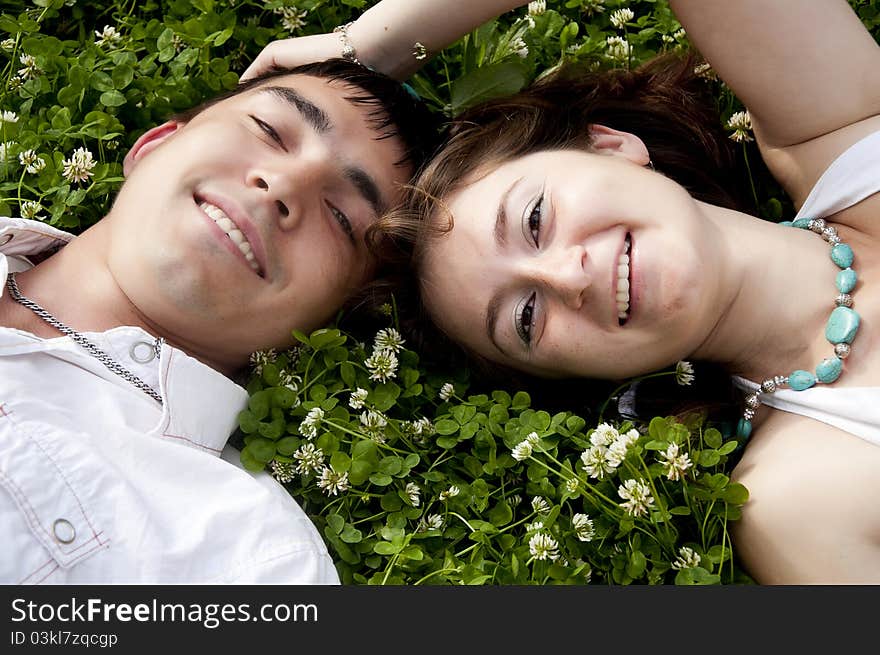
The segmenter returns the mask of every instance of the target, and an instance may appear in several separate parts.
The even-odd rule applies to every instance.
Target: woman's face
[[[609,379],[623,378],[661,368],[689,355],[706,339],[721,314],[722,237],[703,213],[703,206],[676,183],[644,166],[646,155],[617,147],[592,151],[560,150],[539,152],[510,161],[488,171],[480,170],[472,182],[445,199],[454,219],[454,229],[428,246],[421,278],[424,300],[434,320],[449,336],[488,359],[543,377],[579,376]]]

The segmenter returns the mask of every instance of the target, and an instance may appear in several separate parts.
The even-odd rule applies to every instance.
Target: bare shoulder
[[[734,543],[740,558],[752,576],[762,584],[823,584],[880,582],[880,506],[876,501],[880,492],[880,448],[855,436],[809,418],[776,411],[757,431],[733,473],[733,479],[745,485],[750,494],[741,519],[733,524]]]

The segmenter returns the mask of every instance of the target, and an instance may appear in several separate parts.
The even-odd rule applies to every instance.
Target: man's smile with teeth
[[[199,206],[203,212],[211,218],[226,234],[236,245],[243,254],[252,269],[259,274],[261,274],[259,265],[253,252],[253,248],[246,238],[243,233],[221,209],[205,201],[200,201]]]
[[[630,258],[629,254],[630,248],[630,238],[627,234],[623,251],[618,259],[617,270],[617,285],[616,296],[619,322],[622,326],[626,321],[629,315],[630,299]]]

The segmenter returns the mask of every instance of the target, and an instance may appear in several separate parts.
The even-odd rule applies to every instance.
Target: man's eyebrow
[[[356,167],[347,167],[344,172],[345,176],[354,186],[358,192],[371,206],[377,216],[381,216],[384,212],[385,208],[385,204],[382,200],[379,188],[375,181],[367,172],[360,168]]]
[[[319,133],[326,133],[332,129],[332,124],[329,117],[325,111],[306,98],[291,88],[278,86],[266,86],[259,89],[260,93],[269,93],[276,96],[295,108],[314,129]]]

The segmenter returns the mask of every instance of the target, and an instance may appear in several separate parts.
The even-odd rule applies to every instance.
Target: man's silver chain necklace
[[[11,273],[7,278],[6,285],[13,299],[20,304],[29,309],[50,325],[63,333],[97,359],[112,372],[123,378],[161,404],[163,404],[162,396],[137,376],[132,373],[118,363],[96,345],[79,333],[62,323],[46,310],[36,303],[22,295],[15,280],[15,273]],[[164,339],[158,337],[153,347],[158,358]]]

